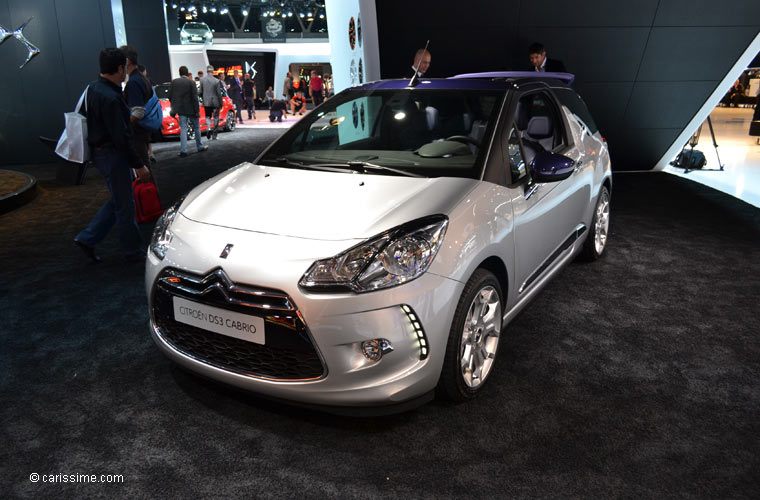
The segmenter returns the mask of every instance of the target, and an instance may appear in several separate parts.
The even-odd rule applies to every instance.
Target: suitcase
[[[155,222],[163,213],[156,185],[152,180],[143,182],[136,178],[133,182],[133,188],[135,204],[135,219],[137,223],[148,223]]]
[[[690,150],[683,150],[677,157],[673,164],[675,167],[682,168],[689,170],[702,169],[706,163],[706,159],[703,153],[697,150],[692,149]]]

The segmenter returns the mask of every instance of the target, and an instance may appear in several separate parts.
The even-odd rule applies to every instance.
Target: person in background
[[[284,113],[286,113],[287,105],[284,100],[273,100],[273,101],[270,107],[270,111],[269,116],[270,122],[279,121],[277,122],[282,122]]]
[[[100,262],[94,247],[103,240],[115,224],[118,228],[120,241],[127,262],[139,262],[145,259],[145,247],[138,227],[135,221],[135,207],[132,185],[132,168],[140,179],[146,181],[150,178],[150,173],[135,149],[133,141],[133,131],[130,121],[131,113],[121,89],[121,83],[125,80],[127,59],[123,52],[116,48],[104,48],[99,55],[100,77],[90,83],[86,95],[86,109],[89,144],[95,166],[103,176],[111,197],[102,206],[86,228],[75,237],[74,242],[93,262]]]
[[[196,131],[195,136],[195,140],[198,152],[205,152],[209,147],[201,143],[201,134],[199,122],[200,111],[197,87],[190,74],[186,66],[180,66],[179,71],[180,77],[173,80],[170,85],[167,96],[171,103],[171,110],[172,116],[179,115],[180,135],[181,150],[178,156],[183,157],[187,157],[187,145],[188,123],[189,121]]]
[[[414,75],[416,69],[418,78],[422,78],[429,69],[432,60],[430,52],[424,49],[418,49],[415,53],[411,69],[405,77],[406,78],[411,79]]]
[[[293,80],[291,72],[287,72],[283,87],[283,97],[288,100],[292,99],[294,94],[293,87]]]
[[[528,52],[531,65],[526,71],[545,72],[567,72],[562,61],[548,58],[544,46],[540,43],[537,42],[530,45]]]
[[[149,159],[151,163],[156,163],[157,161],[153,153],[152,143],[161,140],[161,133],[160,129],[151,133],[151,139],[148,145],[148,151]],[[151,82],[147,75],[147,70],[145,66],[140,64],[137,66],[138,70],[145,79],[150,87],[153,87]]]
[[[233,75],[227,82],[227,90],[229,96],[235,105],[236,109],[236,116],[240,123],[243,124],[242,112],[243,100],[242,87],[238,72],[236,69]]]
[[[245,105],[248,113],[248,119],[251,120],[256,118],[254,101],[256,97],[256,91],[254,82],[251,78],[249,73],[244,74],[243,89],[243,97],[245,101]]]
[[[274,99],[274,94],[272,86],[269,86],[265,92],[266,104],[268,109],[271,109],[272,103]]]
[[[208,140],[216,140],[218,131],[219,119],[219,112],[222,105],[222,94],[219,80],[213,76],[214,67],[209,65],[207,68],[207,75],[201,78],[200,82],[201,90],[201,94],[203,101]]]
[[[721,101],[721,103],[727,106],[732,107],[737,107],[740,103],[741,99],[745,92],[744,86],[741,84],[739,80],[736,80],[732,87],[729,90]]]
[[[133,131],[133,140],[135,148],[143,164],[148,165],[150,164],[148,144],[149,146],[151,136],[150,131],[140,126],[138,122],[144,117],[145,111],[145,105],[152,95],[152,88],[137,68],[138,60],[138,55],[133,46],[125,45],[119,48],[124,54],[126,58],[126,70],[129,77],[124,89],[124,97],[131,112],[130,121]]]
[[[323,91],[324,87],[322,78],[317,74],[316,70],[312,70],[309,85],[312,102],[315,107],[322,103],[324,99],[323,95]]]
[[[297,111],[301,115],[303,115],[303,109],[305,105],[305,101],[300,90],[297,90],[294,97],[290,101],[291,110],[291,114],[295,115]]]

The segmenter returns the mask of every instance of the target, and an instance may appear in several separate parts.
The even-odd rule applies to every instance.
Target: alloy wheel
[[[468,310],[461,339],[460,352],[460,364],[462,379],[469,388],[476,388],[484,382],[491,370],[498,346],[502,320],[499,294],[493,286],[486,285],[475,296]]]

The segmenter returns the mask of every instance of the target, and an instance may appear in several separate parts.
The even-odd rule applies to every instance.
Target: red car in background
[[[155,91],[162,107],[163,117],[161,131],[162,137],[179,137],[180,130],[179,123],[179,117],[175,118],[170,116],[171,106],[168,96],[170,83],[164,83],[155,86]],[[219,114],[219,122],[218,129],[221,131],[232,131],[235,127],[236,122],[235,117],[235,107],[232,101],[223,89],[223,104]],[[202,133],[208,129],[205,118],[205,113],[201,97],[199,97],[200,107],[200,126]],[[190,122],[188,125],[188,139],[194,138],[194,131]]]

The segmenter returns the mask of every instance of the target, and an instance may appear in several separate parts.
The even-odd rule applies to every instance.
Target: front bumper
[[[155,342],[167,356],[187,369],[216,380],[270,397],[311,405],[344,406],[392,405],[424,396],[437,386],[454,309],[463,287],[459,282],[429,273],[401,286],[364,294],[319,294],[303,292],[296,284],[314,260],[338,253],[356,242],[324,242],[242,231],[197,223],[178,215],[172,228],[174,240],[163,262],[150,254],[146,271],[146,287],[150,299],[151,331]],[[270,346],[255,346],[211,332],[195,332],[214,341],[221,339],[225,346],[222,350],[236,349],[248,352],[254,361],[247,365],[230,364],[216,359],[215,348],[193,351],[182,345],[167,330],[166,306],[161,306],[161,297],[166,294],[160,282],[173,270],[203,278],[221,270],[234,286],[280,291],[294,307],[293,312],[277,314],[298,318],[291,331],[310,341],[322,370],[315,368],[312,357],[304,377],[288,369],[302,362],[305,348],[295,354],[287,352],[287,361],[277,360],[282,371],[261,370],[255,362],[256,353]],[[368,360],[362,352],[361,342],[378,338],[388,339],[394,349],[377,361]],[[271,313],[254,308],[249,314],[266,318],[267,337],[275,344],[280,343],[287,332],[277,332]],[[422,355],[419,333],[407,311],[411,311],[424,334],[427,351]],[[209,303],[209,296],[202,294],[188,299],[217,306],[221,303]],[[235,245],[227,258],[221,258],[219,253],[229,242]],[[224,309],[241,310],[231,305]]]

